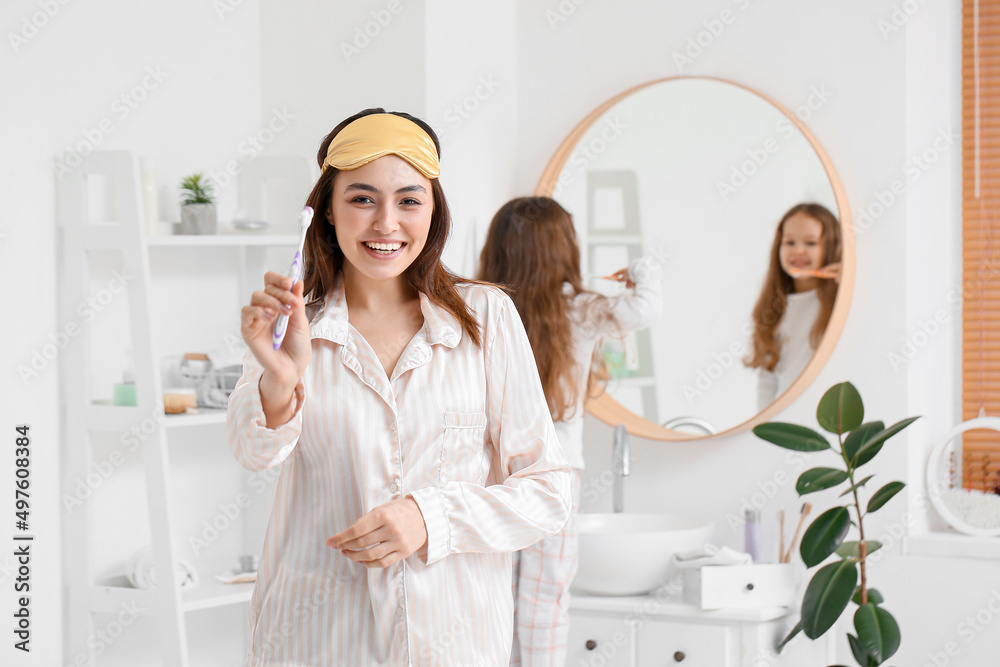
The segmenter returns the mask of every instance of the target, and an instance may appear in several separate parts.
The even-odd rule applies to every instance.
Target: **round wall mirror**
[[[927,493],[938,514],[954,529],[964,534],[982,537],[1000,537],[1000,473],[988,454],[996,451],[1000,438],[1000,417],[981,417],[962,422],[947,433],[940,444],[933,449],[929,457],[926,473]]]
[[[741,85],[713,78],[681,77],[652,81],[621,93],[594,110],[564,140],[543,173],[535,193],[553,197],[573,215],[586,287],[610,295],[625,287],[604,278],[639,257],[649,257],[662,267],[664,293],[663,316],[649,328],[605,343],[602,352],[611,375],[604,392],[588,401],[587,410],[608,424],[624,423],[631,434],[658,440],[688,440],[738,432],[770,418],[800,395],[827,361],[844,325],[853,288],[855,259],[850,213],[843,187],[828,157],[802,122],[819,100],[810,100],[794,112]],[[828,322],[795,367],[778,382],[747,365],[754,328],[761,326],[752,315],[764,288],[779,222],[792,207],[804,203],[818,203],[832,213],[841,238],[839,279]]]

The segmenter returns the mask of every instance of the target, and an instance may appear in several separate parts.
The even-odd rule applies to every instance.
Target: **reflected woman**
[[[839,221],[826,207],[815,203],[803,203],[795,206],[785,213],[778,225],[772,247],[768,271],[761,294],[753,311],[753,334],[751,352],[743,363],[748,367],[758,369],[757,408],[760,412],[783,393],[805,368],[821,340],[830,319],[840,280],[841,234]]]

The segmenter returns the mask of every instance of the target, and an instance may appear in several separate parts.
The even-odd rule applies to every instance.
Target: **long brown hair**
[[[814,203],[803,203],[795,206],[785,213],[777,227],[772,246],[768,271],[761,294],[753,310],[753,351],[744,361],[745,365],[752,368],[761,367],[772,372],[780,358],[780,342],[777,335],[778,329],[787,307],[787,294],[794,292],[794,279],[781,268],[780,253],[784,225],[794,214],[803,213],[821,224],[824,250],[822,266],[841,260],[841,232],[839,222],[834,214],[822,205]],[[838,285],[835,280],[825,279],[820,282],[816,289],[820,304],[819,312],[811,330],[809,339],[812,347],[817,347],[829,322],[837,292]]]
[[[572,415],[580,390],[573,376],[574,358],[569,305],[576,296],[585,292],[580,271],[580,252],[570,214],[553,199],[546,197],[523,197],[511,200],[502,206],[493,217],[481,255],[477,279],[503,285],[511,295],[528,335],[549,409],[555,421],[560,421]],[[606,377],[603,364],[597,359],[592,366],[586,389],[589,393],[593,383]],[[564,282],[572,287],[567,295],[563,291]],[[598,317],[610,315],[597,313]]]
[[[459,321],[463,329],[477,345],[481,345],[480,327],[456,288],[463,280],[446,269],[440,260],[450,229],[450,212],[439,179],[430,179],[434,208],[426,242],[420,254],[406,270],[406,278],[412,287],[454,315]],[[321,305],[343,269],[344,255],[337,242],[332,220],[328,217],[332,200],[334,179],[339,170],[329,166],[321,175],[307,199],[307,203],[314,211],[313,220],[307,232],[304,251],[304,291],[309,307]],[[323,139],[317,154],[317,161],[321,169],[331,142],[341,130],[356,119],[372,114],[387,113],[381,108],[369,108],[342,121]],[[406,113],[390,112],[416,123],[431,137],[440,157],[440,143],[435,133],[427,123]]]

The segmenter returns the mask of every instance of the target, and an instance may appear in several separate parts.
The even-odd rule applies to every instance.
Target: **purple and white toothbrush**
[[[289,276],[292,280],[292,287],[298,281],[302,268],[305,237],[313,216],[313,209],[307,205],[301,213],[299,222],[301,231],[300,242],[295,256],[292,263]],[[288,315],[284,314],[280,314],[274,328],[273,337],[273,348],[275,351],[279,350],[286,332],[288,319]]]

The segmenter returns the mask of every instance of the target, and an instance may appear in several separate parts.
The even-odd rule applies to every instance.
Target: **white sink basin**
[[[714,525],[697,519],[658,514],[620,513],[580,513],[575,518],[579,539],[579,569],[572,586],[587,593],[601,595],[643,595],[667,583],[671,554],[702,547],[708,541]]]

